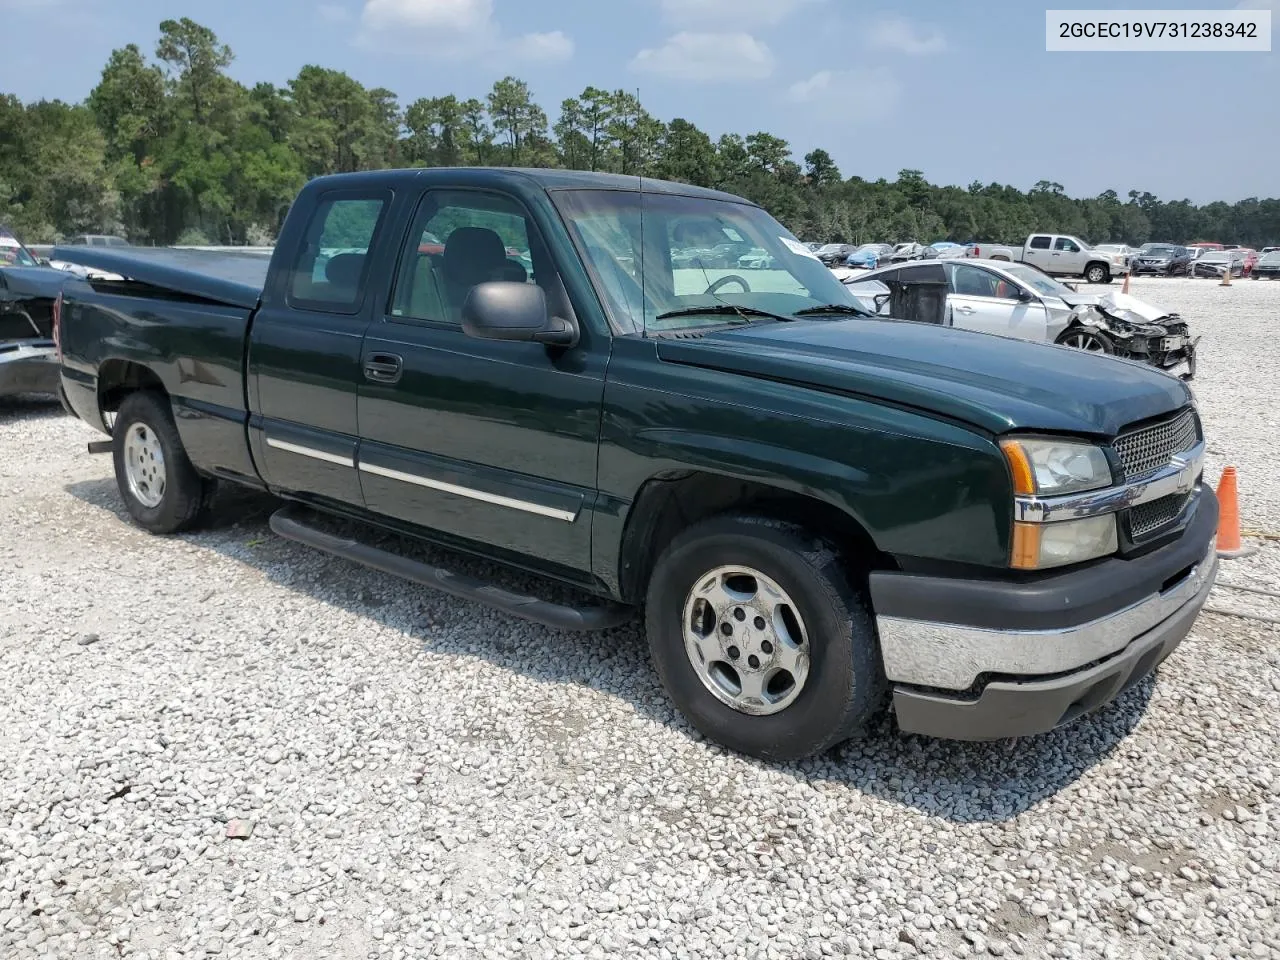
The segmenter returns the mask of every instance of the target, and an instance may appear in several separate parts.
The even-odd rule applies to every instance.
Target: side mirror
[[[1020,302],[1026,303],[1031,302],[1037,298],[1035,296],[1031,291],[1024,288],[1018,288],[1016,294],[1016,299]]]
[[[550,316],[544,291],[538,285],[508,281],[491,281],[476,285],[470,290],[462,308],[462,328],[467,335],[479,339],[534,342],[563,347],[573,347],[578,341],[578,331],[575,325],[563,318]]]

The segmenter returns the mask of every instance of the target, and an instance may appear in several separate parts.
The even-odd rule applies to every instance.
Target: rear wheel
[[[705,520],[679,535],[658,559],[646,596],[646,626],[655,667],[674,703],[701,733],[735,751],[768,760],[791,760],[817,753],[848,738],[883,706],[886,688],[875,629],[863,594],[853,586],[832,547],[793,525],[755,516],[728,515]]]
[[[1115,350],[1114,342],[1104,333],[1079,327],[1074,327],[1061,334],[1056,343],[1085,351],[1106,354],[1114,354]]]
[[[158,392],[144,391],[127,395],[117,412],[112,430],[114,467],[118,486],[127,510],[138,524],[152,533],[169,534],[188,529],[202,519],[213,498],[216,482],[200,475],[190,462],[176,430],[168,398]]]
[[[1102,284],[1109,283],[1111,279],[1110,271],[1103,264],[1091,264],[1087,266],[1083,279],[1092,284]]]

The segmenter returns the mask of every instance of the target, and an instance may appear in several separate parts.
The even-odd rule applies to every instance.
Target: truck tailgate
[[[257,306],[264,287],[271,258],[260,253],[247,253],[180,249],[176,248],[59,246],[54,248],[53,259],[102,270],[157,287],[187,295],[251,310]]]

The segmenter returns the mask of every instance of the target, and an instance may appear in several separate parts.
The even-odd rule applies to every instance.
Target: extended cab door
[[[1048,271],[1052,254],[1052,237],[1048,235],[1033,235],[1029,239],[1024,250],[1022,261]]]
[[[472,286],[491,279],[535,283],[544,289],[553,316],[573,312],[542,234],[526,207],[512,195],[487,190],[439,189],[423,194],[403,247],[389,308],[373,323],[364,339],[358,404],[361,441],[359,469],[368,509],[445,535],[537,560],[554,572],[586,578],[590,570],[590,525],[595,502],[597,450],[604,377],[609,345],[608,334],[583,327],[581,343],[569,350],[530,343],[470,338],[461,328],[461,308]]]
[[[372,294],[381,262],[395,255],[394,242],[388,243],[386,228],[393,199],[391,191],[342,189],[319,194],[311,216],[280,237],[268,289],[251,328],[248,358],[250,401],[250,440],[256,462],[271,488],[300,496],[362,507],[363,498],[355,460],[357,447],[357,389],[361,379],[361,345],[377,299]]]

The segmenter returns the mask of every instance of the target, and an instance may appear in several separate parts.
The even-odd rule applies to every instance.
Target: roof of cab
[[[322,188],[364,183],[391,186],[419,178],[429,184],[433,181],[456,184],[502,186],[536,186],[548,191],[573,190],[607,190],[675,195],[752,204],[740,196],[688,184],[620,174],[558,169],[491,167],[437,167],[380,170],[324,176],[312,181],[310,185]]]

